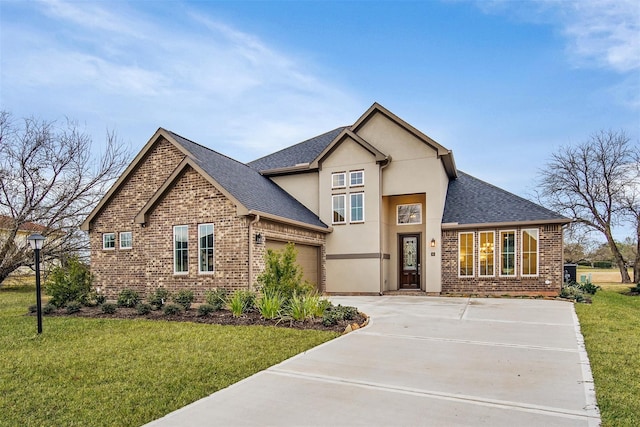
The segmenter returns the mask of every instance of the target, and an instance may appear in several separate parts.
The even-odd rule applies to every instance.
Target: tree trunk
[[[623,257],[618,248],[611,234],[610,230],[606,229],[605,232],[606,237],[609,244],[616,263],[618,265],[621,275],[621,283],[625,284],[632,283],[626,266]],[[635,272],[635,266],[634,269]]]

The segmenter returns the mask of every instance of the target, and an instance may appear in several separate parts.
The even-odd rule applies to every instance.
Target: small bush
[[[37,305],[30,305],[28,308],[28,312],[33,314],[37,312]]]
[[[80,311],[82,304],[78,301],[72,301],[66,304],[66,311],[68,314],[72,314]]]
[[[105,303],[101,305],[101,309],[102,313],[107,314],[112,314],[116,313],[117,309],[117,305],[112,303]]]
[[[303,321],[313,318],[318,309],[319,299],[319,295],[309,294],[302,294],[294,293],[289,302],[287,313],[290,317],[297,321]]]
[[[577,302],[581,302],[585,300],[584,292],[581,289],[579,284],[573,283],[568,283],[570,284],[565,284],[562,288],[560,293],[560,297],[576,301]]]
[[[255,301],[255,293],[251,291],[245,290],[236,290],[228,301],[228,307],[234,317],[239,317],[243,314],[253,309]]]
[[[256,307],[264,319],[274,319],[280,316],[285,300],[281,293],[276,291],[263,293],[256,301]]]
[[[182,311],[182,306],[176,304],[171,303],[166,305],[165,306],[163,310],[164,314],[169,316],[174,315],[180,314]]]
[[[55,305],[49,302],[43,308],[43,314],[47,315],[51,314],[55,312],[57,308]]]
[[[152,306],[150,304],[144,303],[139,303],[136,307],[136,312],[140,315],[145,315],[149,314],[152,310]]]
[[[340,305],[336,306],[331,306],[326,309],[323,315],[323,320],[322,322],[324,326],[331,326],[335,325],[339,322],[345,320],[354,320],[357,315],[357,308],[350,306],[343,306]]]
[[[630,287],[630,291],[634,293],[640,293],[640,282],[638,282],[635,287]]]
[[[595,295],[596,292],[600,289],[601,289],[600,286],[594,284],[587,280],[586,282],[579,285],[580,288],[583,292],[591,295]]]
[[[72,257],[67,261],[65,265],[55,267],[50,274],[45,284],[45,289],[48,295],[52,296],[50,302],[59,308],[66,306],[67,303],[73,301],[85,302],[90,291],[93,278],[90,272],[88,265],[80,261],[78,257]]]
[[[148,300],[149,304],[156,310],[160,309],[168,302],[171,295],[169,291],[163,287],[158,287],[154,292],[149,295]]]
[[[135,291],[131,289],[123,289],[119,294],[117,300],[117,305],[120,307],[133,308],[140,303],[140,298],[139,294]]]
[[[205,293],[205,297],[206,303],[214,307],[216,311],[220,310],[227,305],[227,293],[226,289],[222,288],[215,288],[210,290]]]
[[[173,301],[183,307],[185,311],[189,310],[194,300],[194,295],[193,291],[189,290],[181,290],[173,297]]]
[[[203,304],[198,307],[197,314],[198,317],[205,317],[218,310],[213,305],[209,304]]]

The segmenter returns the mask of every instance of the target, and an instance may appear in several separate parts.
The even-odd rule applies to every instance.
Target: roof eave
[[[333,228],[328,226],[324,227],[314,225],[284,217],[256,210],[249,210],[246,215],[258,215],[262,218],[268,219],[277,222],[295,226],[322,233],[327,234],[332,232]]]
[[[572,222],[572,220],[567,218],[557,218],[559,219],[538,220],[516,221],[495,222],[479,223],[465,223],[461,224],[456,222],[446,223],[442,223],[441,228],[444,230],[467,229],[474,228],[493,228],[516,227],[537,225],[556,224],[566,224]]]

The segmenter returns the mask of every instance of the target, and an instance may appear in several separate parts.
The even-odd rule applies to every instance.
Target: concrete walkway
[[[372,317],[369,326],[307,351],[155,421],[148,426],[330,426],[353,425],[380,426],[543,426],[596,426],[600,424],[590,369],[573,306],[569,302],[516,299],[453,298],[388,296],[384,297],[331,297],[334,304],[353,305]]]

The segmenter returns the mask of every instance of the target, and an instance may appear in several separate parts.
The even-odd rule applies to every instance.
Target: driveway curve
[[[263,426],[328,426],[351,425],[382,426],[598,426],[600,422],[589,364],[573,304],[564,301],[525,299],[459,298],[401,296],[379,296],[375,297],[330,297],[334,304],[353,305],[372,317],[368,326],[316,347],[154,421],[148,426],[201,426],[206,425]]]

